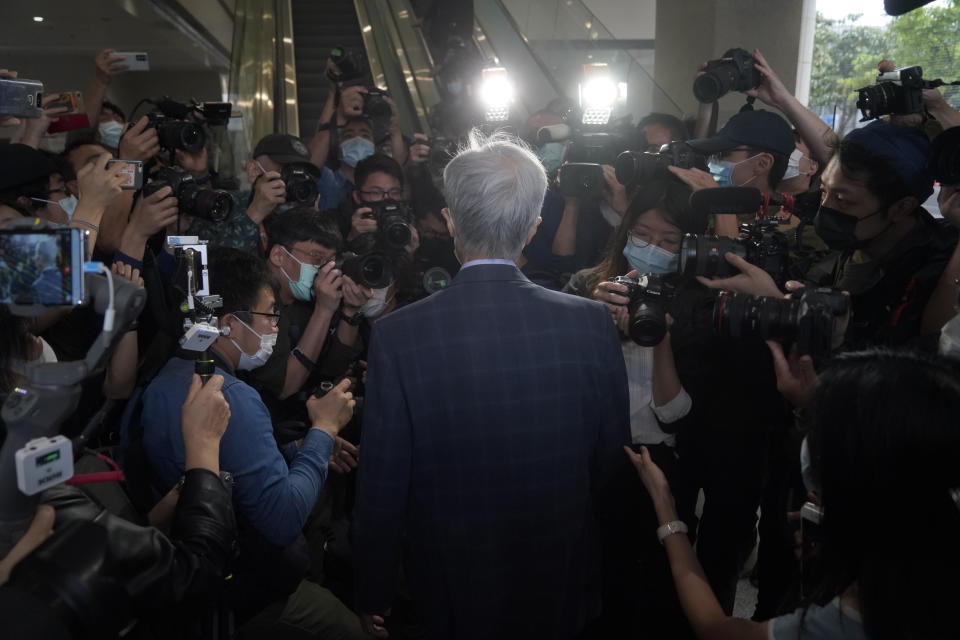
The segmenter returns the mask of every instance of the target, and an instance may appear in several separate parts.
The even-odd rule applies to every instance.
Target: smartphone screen
[[[81,229],[48,229],[44,230],[9,229],[0,231],[0,303],[27,306],[33,305],[46,306],[77,305],[83,303],[83,287],[84,233]]]
[[[112,168],[113,166],[118,164],[122,165],[122,173],[126,175],[126,180],[120,185],[122,190],[137,190],[141,188],[143,180],[142,161],[120,160],[110,160],[107,164],[108,168]]]

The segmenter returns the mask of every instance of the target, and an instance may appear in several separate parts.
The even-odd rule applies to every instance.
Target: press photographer
[[[210,289],[222,297],[218,325],[221,334],[210,349],[216,373],[224,376],[223,394],[231,408],[230,426],[221,446],[220,461],[234,476],[233,503],[237,511],[242,550],[229,596],[233,610],[243,622],[262,611],[261,617],[250,624],[261,625],[285,624],[284,612],[303,607],[317,615],[317,620],[338,620],[344,630],[358,629],[358,622],[335,597],[318,585],[302,579],[309,562],[300,533],[327,477],[328,461],[335,452],[337,433],[350,420],[354,404],[347,380],[321,398],[313,396],[306,402],[311,425],[303,439],[278,450],[271,415],[255,390],[238,379],[235,372],[253,371],[268,362],[276,342],[279,317],[271,274],[260,259],[231,248],[209,249]],[[142,443],[155,479],[153,488],[156,498],[168,492],[183,472],[185,461],[182,443],[171,435],[177,424],[176,409],[187,391],[195,365],[193,360],[174,356],[144,391],[141,417]],[[288,608],[263,608],[284,600],[288,601]]]

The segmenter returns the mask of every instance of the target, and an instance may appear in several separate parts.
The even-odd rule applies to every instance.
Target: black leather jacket
[[[43,501],[56,509],[55,534],[16,568],[7,587],[40,596],[76,637],[111,637],[136,618],[149,617],[185,602],[194,610],[217,605],[235,553],[236,527],[229,490],[217,475],[201,468],[187,471],[176,510],[170,539],[154,528],[137,525],[109,513],[79,489],[62,485],[43,493]]]

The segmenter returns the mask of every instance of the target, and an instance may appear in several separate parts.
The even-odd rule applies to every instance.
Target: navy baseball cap
[[[912,195],[922,202],[932,194],[934,180],[929,167],[932,146],[930,141],[925,134],[916,128],[898,125],[883,121],[875,121],[866,126],[852,131],[844,137],[843,142],[852,142],[883,158],[888,166],[908,187]]]
[[[312,164],[309,149],[299,138],[286,134],[275,133],[266,135],[257,143],[252,156],[255,158],[265,154],[272,160],[282,165],[294,163],[303,163]]]
[[[729,119],[723,127],[712,137],[691,140],[687,142],[692,148],[706,154],[718,153],[739,147],[748,147],[789,156],[796,147],[795,139],[790,126],[784,118],[772,112],[764,110],[753,110],[738,113]]]

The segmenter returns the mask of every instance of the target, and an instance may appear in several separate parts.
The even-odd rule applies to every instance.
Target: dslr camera
[[[685,142],[675,141],[663,145],[657,153],[626,150],[618,156],[615,165],[617,180],[624,185],[641,185],[670,175],[666,167],[675,166],[686,169],[696,168],[707,172],[707,156],[695,150]]]
[[[316,172],[314,166],[308,163],[291,163],[283,166],[281,172],[281,179],[286,186],[286,202],[313,206],[319,195]]]
[[[877,118],[884,115],[893,114],[905,115],[922,112],[922,93],[923,89],[939,87],[945,84],[942,80],[927,81],[922,78],[922,68],[918,66],[898,68],[893,71],[877,74],[877,84],[857,89],[858,97],[856,105],[863,115],[861,122]]]
[[[710,103],[714,102],[731,91],[745,91],[758,87],[762,81],[762,74],[755,68],[756,60],[749,52],[741,48],[734,48],[725,52],[721,58],[709,61],[706,66],[703,73],[694,80],[693,92],[697,100],[702,103]]]
[[[372,289],[378,289],[388,286],[393,275],[391,264],[387,256],[378,252],[372,252],[360,255],[352,252],[344,252],[338,256],[335,262],[335,267],[359,285]]]
[[[561,166],[558,174],[559,188],[564,196],[581,198],[587,200],[596,200],[601,197],[605,183],[601,165],[614,163],[620,153],[626,146],[622,138],[608,133],[582,133],[574,137],[565,157],[569,161]]]
[[[800,355],[808,355],[816,359],[827,356],[832,352],[835,334],[843,317],[849,312],[851,298],[841,292],[828,288],[808,288],[802,290],[798,297],[783,299],[726,292],[720,292],[714,306],[713,317],[714,329],[718,335],[734,338],[755,338],[763,340],[771,339],[795,344]]]
[[[181,150],[189,152],[198,152],[205,147],[207,139],[206,133],[200,125],[186,120],[172,118],[160,112],[150,112],[148,116],[149,121],[147,126],[157,130],[160,147],[167,151]]]
[[[327,71],[327,78],[336,83],[348,82],[363,78],[366,72],[366,63],[364,58],[352,52],[347,51],[344,47],[336,46],[331,49],[329,60],[335,65],[336,69]]]
[[[679,260],[681,273],[688,277],[699,276],[714,278],[724,278],[736,275],[740,272],[724,258],[725,253],[730,252],[763,269],[781,286],[785,281],[787,274],[789,243],[786,234],[777,230],[779,222],[775,219],[760,219],[751,224],[741,224],[740,237],[735,239],[724,237],[687,234],[682,241]]]
[[[385,100],[389,95],[388,93],[372,86],[363,96],[363,105],[362,116],[374,121],[385,122],[389,121],[392,116],[392,110],[390,104]]]
[[[229,216],[233,207],[233,199],[226,191],[214,189],[205,189],[199,186],[192,175],[182,168],[174,166],[163,168],[157,172],[155,179],[143,187],[142,197],[146,197],[155,193],[165,186],[171,187],[172,191],[170,195],[178,199],[179,214],[197,217],[216,223],[221,222]]]
[[[628,335],[637,345],[651,347],[660,343],[666,334],[667,328],[666,314],[668,310],[668,306],[675,293],[675,287],[666,276],[655,274],[648,274],[633,278],[621,276],[610,279],[610,281],[628,287],[624,294],[629,300],[627,305],[629,316]]]
[[[377,221],[378,243],[387,250],[393,252],[402,252],[410,242],[412,237],[411,227],[412,217],[409,207],[402,201],[385,200],[377,202],[363,203],[372,210],[363,216]]]

